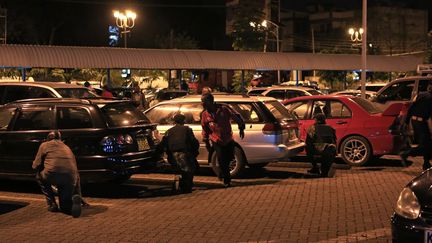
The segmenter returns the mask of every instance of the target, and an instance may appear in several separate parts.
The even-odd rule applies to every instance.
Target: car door
[[[312,104],[312,118],[318,113],[323,113],[326,117],[326,123],[332,127],[336,130],[336,136],[338,140],[345,136],[349,128],[351,123],[352,113],[350,109],[345,104],[338,100],[332,99],[320,99],[318,100],[314,100]],[[311,125],[315,122],[313,121]]]
[[[200,163],[207,164],[208,162],[208,152],[206,148],[204,143],[202,141],[202,133],[201,118],[201,114],[203,110],[201,103],[197,102],[191,102],[189,103],[185,103],[181,104],[179,111],[181,113],[185,116],[185,125],[189,126],[193,131],[196,138],[200,143],[199,154],[197,158],[197,159]]]
[[[2,155],[4,162],[2,166],[2,172],[18,173],[33,174],[32,163],[37,153],[39,147],[42,142],[45,141],[47,134],[54,128],[53,109],[51,106],[43,106],[41,107],[28,107],[17,109],[16,120],[11,124],[12,128],[5,132],[2,141],[2,145],[4,153]]]
[[[305,141],[306,137],[307,128],[314,123],[310,116],[310,105],[311,101],[309,100],[301,100],[303,101],[299,101],[288,103],[285,107],[293,114],[297,117],[299,126],[299,136],[300,140]]]
[[[10,124],[11,124],[16,113],[17,109],[16,107],[11,108],[7,108],[3,107],[4,108],[0,108],[0,173],[10,171],[10,156],[8,147],[7,143],[9,138],[9,130],[11,129]]]
[[[164,104],[160,104],[153,107],[146,111],[145,114],[149,120],[153,123],[157,123],[157,129],[161,137],[163,136],[168,129],[172,127],[174,122],[173,119],[174,115],[178,113],[180,110],[180,104],[178,103],[168,103]]]

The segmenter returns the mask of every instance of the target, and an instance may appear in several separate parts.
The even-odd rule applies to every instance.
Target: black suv
[[[156,125],[150,123],[146,116],[140,112],[129,101],[103,100],[91,100],[56,98],[49,99],[34,99],[17,101],[0,107],[0,177],[13,178],[26,178],[35,176],[31,166],[39,146],[45,139],[50,130],[59,130],[62,134],[62,139],[74,152],[81,177],[83,182],[120,181],[127,180],[132,174],[146,167],[153,168],[161,158],[156,149],[158,141],[155,133]]]

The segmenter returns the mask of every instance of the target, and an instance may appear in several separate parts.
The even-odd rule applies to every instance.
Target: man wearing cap
[[[202,134],[204,142],[208,151],[214,148],[219,164],[219,170],[218,177],[222,180],[225,187],[231,187],[231,181],[230,170],[229,166],[234,157],[234,153],[235,143],[234,143],[231,125],[231,120],[235,121],[238,125],[240,139],[244,139],[244,134],[245,124],[241,116],[226,106],[214,103],[214,97],[210,92],[202,95],[201,99],[204,109],[201,115]],[[212,145],[211,147],[210,141]]]
[[[185,121],[185,116],[182,114],[176,114],[174,117],[175,126],[167,130],[164,136],[160,145],[164,151],[165,150],[168,155],[169,159],[173,160],[172,162],[176,164],[181,173],[180,183],[179,188],[181,192],[186,193],[191,193],[193,186],[193,178],[196,168],[196,157],[199,152],[199,142],[195,137],[191,128],[184,125]]]
[[[306,149],[307,155],[312,164],[312,169],[308,170],[309,173],[318,174],[324,177],[333,177],[335,172],[332,166],[333,161],[336,155],[336,134],[335,129],[330,126],[326,124],[325,115],[321,113],[315,114],[315,124],[309,127],[307,132],[306,143]],[[317,164],[316,157],[318,157],[321,162],[321,170]]]
[[[405,165],[407,163],[407,156],[413,156],[422,155],[424,160],[423,165],[423,171],[431,167],[430,160],[430,151],[432,147],[431,134],[429,128],[428,121],[431,117],[432,113],[432,85],[430,82],[427,87],[427,91],[419,93],[412,104],[409,108],[407,114],[404,125],[408,125],[410,121],[414,132],[414,136],[418,144],[417,147],[410,148],[400,153],[401,158]]]
[[[65,213],[70,214],[74,217],[79,217],[81,213],[81,197],[76,190],[79,177],[75,157],[70,148],[61,141],[61,134],[57,131],[53,131],[48,134],[47,141],[41,144],[32,166],[37,171],[36,178],[46,199],[48,206],[48,211],[55,212],[59,210],[56,201],[54,193],[51,186],[53,185],[57,187],[59,196],[59,205],[61,210]]]

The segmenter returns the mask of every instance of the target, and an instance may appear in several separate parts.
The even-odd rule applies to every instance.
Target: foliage
[[[155,42],[158,47],[162,49],[197,49],[199,48],[197,40],[187,34],[186,32],[174,33],[174,30],[171,30],[169,34],[163,36],[159,35],[155,37]]]
[[[7,77],[16,79],[21,77],[21,70],[16,68],[0,68],[0,78],[3,77]]]
[[[329,84],[332,89],[335,87],[335,83],[339,86],[345,82],[348,81],[347,78],[347,72],[345,71],[322,70],[321,70],[317,72],[317,75],[320,76],[320,81],[325,81]],[[327,54],[339,54],[343,53],[337,48],[333,48],[335,49],[323,49],[320,53]]]
[[[425,58],[425,63],[428,64],[432,64],[432,32],[431,30],[428,34],[428,40],[426,53]]]
[[[257,23],[261,23],[264,18],[264,14],[261,8],[255,4],[245,1],[240,1],[240,3],[236,6],[234,10],[233,23],[232,27],[233,29],[230,35],[232,39],[232,46],[234,50],[243,51],[261,51],[263,48],[267,29]],[[252,22],[254,26],[250,26]]]
[[[235,71],[233,76],[232,89],[234,92],[235,93],[241,93],[242,91],[242,76],[241,71]],[[244,78],[245,82],[244,87],[244,92],[246,89],[246,87],[250,86],[250,81],[253,77],[254,72],[246,70],[245,71]]]

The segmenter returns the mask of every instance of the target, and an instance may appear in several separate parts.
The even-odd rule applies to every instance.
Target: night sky
[[[104,46],[108,46],[108,35],[107,30],[109,25],[115,25],[113,14],[114,9],[122,10],[129,9],[137,13],[136,24],[128,41],[128,47],[147,48],[156,48],[155,39],[157,35],[167,36],[171,28],[176,32],[185,32],[198,41],[199,49],[230,49],[230,43],[225,34],[225,0],[171,0],[167,1],[149,0],[61,0],[0,0],[0,6],[8,8],[8,43],[37,44],[47,44],[51,42],[56,45]],[[323,3],[327,6],[339,6],[356,8],[361,7],[361,0],[305,0],[301,1],[293,0],[282,0],[282,6],[302,10],[309,2],[316,2]],[[432,9],[432,0],[379,0],[389,5],[400,3],[417,8]],[[369,5],[376,1],[369,1]]]

